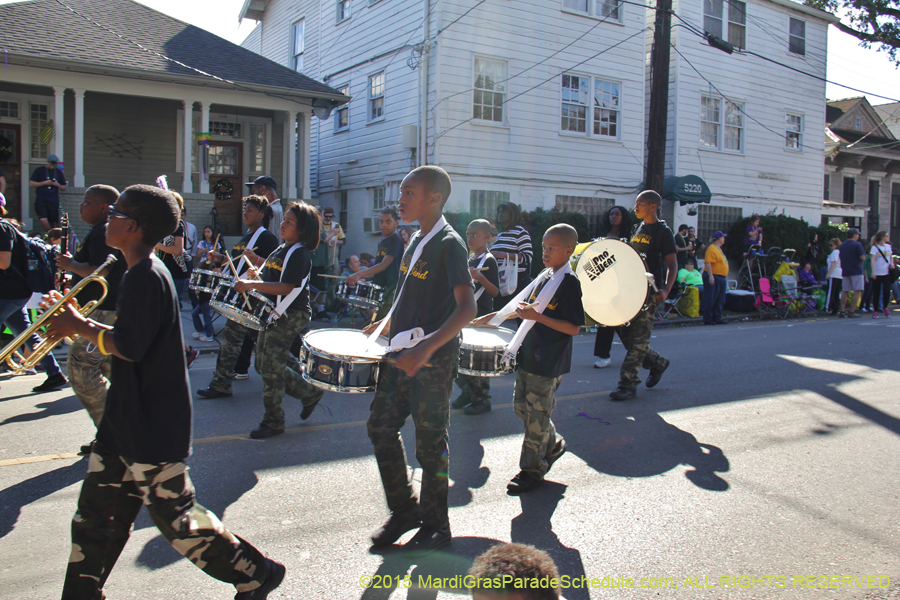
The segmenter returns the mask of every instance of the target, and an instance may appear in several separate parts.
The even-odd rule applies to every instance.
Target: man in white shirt
[[[272,233],[280,240],[280,226],[283,220],[283,208],[277,195],[277,183],[271,176],[259,176],[254,181],[245,183],[249,188],[252,194],[267,198],[269,205],[272,210],[273,214],[268,226],[268,231]]]

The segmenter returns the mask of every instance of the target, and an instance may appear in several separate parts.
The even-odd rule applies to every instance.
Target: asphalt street
[[[270,599],[445,599],[465,597],[456,575],[465,574],[475,556],[501,540],[528,543],[549,551],[567,580],[566,599],[900,599],[900,548],[897,456],[900,452],[900,409],[897,341],[900,315],[887,319],[740,322],[722,326],[657,328],[651,344],[673,363],[656,389],[638,388],[638,399],[618,404],[609,400],[625,351],[614,345],[611,369],[592,369],[593,334],[576,337],[573,371],[564,377],[553,419],[570,447],[541,488],[520,498],[506,495],[504,486],[517,470],[523,428],[511,407],[513,377],[492,380],[494,411],[474,418],[455,410],[451,418],[450,517],[455,542],[446,551],[413,562],[398,552],[371,552],[368,535],[388,516],[365,425],[371,395],[328,394],[308,421],[300,422],[300,402],[287,397],[288,432],[263,442],[246,438],[262,416],[260,376],[236,383],[234,398],[195,401],[194,452],[189,462],[199,501],[220,516],[227,527],[288,567],[285,582]],[[30,392],[43,376],[0,377],[0,598],[21,600],[58,598],[69,551],[69,526],[87,461],[73,454],[93,437],[93,426],[69,389],[37,395]],[[105,589],[109,599],[223,599],[233,597],[234,589],[205,575],[164,543],[144,511]],[[193,390],[207,385],[216,356],[203,355],[190,371]],[[410,423],[403,431],[407,449],[415,448]],[[420,473],[410,453],[414,479]]]

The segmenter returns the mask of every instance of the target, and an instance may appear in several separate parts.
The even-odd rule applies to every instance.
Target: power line
[[[461,15],[452,21],[447,25],[436,32],[435,38],[445,31],[447,29],[459,21],[475,9],[481,5],[487,0],[480,0],[478,2],[467,10]]]

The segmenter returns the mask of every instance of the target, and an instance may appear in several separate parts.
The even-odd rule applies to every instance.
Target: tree
[[[859,39],[860,45],[866,48],[874,47],[879,51],[886,51],[891,61],[900,67],[900,0],[804,0],[804,4],[827,11],[837,16],[843,15],[842,20],[835,25],[838,29]]]

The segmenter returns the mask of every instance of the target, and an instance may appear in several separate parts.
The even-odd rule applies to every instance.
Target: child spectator
[[[754,215],[750,218],[750,222],[746,230],[746,234],[744,240],[744,253],[746,256],[749,252],[751,247],[761,245],[763,240],[763,230],[759,225],[760,219],[758,215]]]
[[[514,350],[517,338],[523,340],[516,356],[517,369],[514,393],[514,410],[525,424],[525,434],[520,459],[520,471],[507,486],[508,495],[520,495],[541,486],[550,467],[566,452],[566,442],[557,432],[551,418],[556,401],[556,393],[564,374],[570,372],[573,340],[584,323],[581,284],[569,267],[569,260],[578,242],[576,229],[566,224],[558,224],[549,228],[543,236],[542,258],[545,268],[536,279],[499,312],[505,313],[515,306],[515,315],[524,320],[509,350]],[[474,321],[476,325],[488,324],[498,313],[492,313]]]

